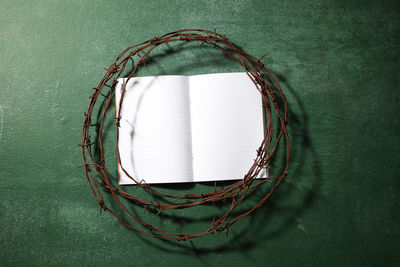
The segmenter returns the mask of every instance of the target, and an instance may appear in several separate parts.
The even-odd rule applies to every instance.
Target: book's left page
[[[118,145],[122,167],[138,182],[143,180],[148,184],[159,183],[192,182],[193,173],[192,162],[190,108],[188,84],[188,78],[184,76],[176,76],[171,75],[167,76],[136,77],[129,79],[125,87],[125,92],[120,115],[120,123]],[[136,184],[122,169],[120,164],[118,168],[119,178],[119,185]],[[122,87],[127,79],[119,79],[115,91],[116,109],[118,113]]]

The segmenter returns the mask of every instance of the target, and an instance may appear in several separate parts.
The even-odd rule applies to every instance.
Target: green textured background
[[[399,5],[397,1],[197,1],[8,1],[0,0],[0,266],[43,266],[49,265],[108,266],[205,266],[354,266],[399,265],[399,129]],[[251,54],[259,57],[266,53],[265,64],[278,78],[287,95],[291,109],[290,120],[293,159],[287,180],[267,204],[254,215],[233,226],[226,238],[224,233],[183,243],[169,243],[141,237],[123,227],[109,213],[100,215],[98,206],[90,192],[82,170],[76,167],[81,164],[79,144],[84,111],[88,108],[90,91],[103,76],[104,70],[125,47],[180,28],[197,28],[216,29]],[[187,49],[144,70],[142,74],[169,73],[190,74],[237,69],[201,56],[200,52]],[[207,227],[207,223],[200,221],[193,229],[200,230]],[[188,217],[199,215],[189,210],[181,212]],[[197,184],[192,190],[201,190]],[[173,227],[170,221],[164,227]]]

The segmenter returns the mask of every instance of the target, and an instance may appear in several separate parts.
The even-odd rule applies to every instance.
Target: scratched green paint
[[[399,3],[393,1],[119,1],[2,1],[0,11],[0,193],[0,266],[155,266],[332,266],[354,266],[399,265],[399,156],[399,62]],[[96,86],[104,73],[103,68],[111,63],[120,51],[130,45],[167,32],[183,28],[215,28],[255,57],[267,53],[264,62],[278,78],[288,97],[292,150],[292,164],[286,181],[267,204],[254,215],[233,226],[226,238],[224,233],[178,244],[143,238],[127,230],[108,214],[101,215],[81,170],[77,167],[81,162],[79,146],[83,114],[89,103],[90,88]],[[205,58],[197,49],[187,49],[161,59],[139,74],[188,74],[239,70],[217,54]],[[206,215],[207,210],[183,210],[180,215],[190,217]],[[191,229],[202,231],[210,225],[200,220]],[[173,222],[154,218],[154,223],[173,228]],[[110,133],[108,146],[112,147],[113,137]],[[202,186],[197,185],[190,190],[201,190]]]

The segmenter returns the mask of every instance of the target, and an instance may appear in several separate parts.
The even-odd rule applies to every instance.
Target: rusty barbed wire
[[[144,42],[126,48],[106,70],[106,73],[90,97],[90,103],[87,111],[84,115],[81,146],[83,162],[83,168],[92,193],[100,206],[100,211],[104,210],[112,214],[126,227],[146,236],[170,240],[186,240],[216,232],[227,231],[230,226],[253,212],[265,202],[287,175],[290,160],[289,139],[287,128],[287,115],[288,111],[286,99],[279,84],[261,61],[264,56],[257,58],[246,53],[237,47],[224,36],[214,31],[198,29],[185,29],[165,34],[159,37],[154,37]],[[174,42],[199,42],[201,46],[207,44],[221,50],[243,67],[245,71],[261,95],[266,112],[266,123],[265,134],[260,146],[255,153],[255,159],[243,179],[217,190],[215,182],[213,191],[197,194],[189,194],[173,195],[162,193],[142,181],[138,181],[127,172],[121,164],[118,146],[116,146],[117,159],[123,172],[136,183],[138,187],[144,189],[147,193],[175,201],[180,200],[185,200],[184,204],[178,203],[174,204],[148,200],[146,196],[142,198],[129,193],[113,185],[107,170],[102,137],[106,114],[110,106],[117,82],[126,68],[129,61],[135,63],[134,56],[138,58],[134,68],[128,75],[127,80],[133,77],[140,67],[146,66],[146,59],[157,46]],[[157,215],[164,211],[168,210],[188,208],[203,204],[230,200],[232,205],[218,218],[213,218],[210,227],[199,233],[175,233],[154,227],[150,224],[142,220],[125,206],[120,199],[120,197],[127,199],[138,205],[143,207],[143,212],[147,209],[151,209]],[[285,165],[281,174],[265,179],[255,179],[260,171],[267,166],[283,138],[285,149]],[[232,216],[232,212],[245,199],[247,191],[268,182],[274,182],[273,186],[265,192],[260,201],[254,206],[241,214]],[[104,189],[111,194],[112,199],[120,210],[134,220],[134,224],[128,222],[106,204],[100,189]],[[105,102],[99,124],[93,125],[91,121],[95,105],[99,97],[105,97]],[[125,91],[126,81],[121,89],[121,99],[116,117],[117,143],[119,138],[119,123],[121,119],[120,113]],[[98,126],[97,139],[94,143],[90,137],[91,126]],[[279,128],[274,139],[273,112],[277,118]],[[99,146],[99,158],[96,162],[92,147],[95,143]],[[107,88],[106,94],[102,91]]]

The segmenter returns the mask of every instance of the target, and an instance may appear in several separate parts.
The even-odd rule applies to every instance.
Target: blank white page
[[[261,95],[246,73],[219,73],[215,74],[198,75],[189,77],[191,108],[192,136],[193,168],[194,181],[208,181],[242,179],[253,163],[264,136],[264,128],[262,102]]]
[[[139,182],[143,179],[147,184],[156,183],[191,182],[193,175],[191,141],[191,122],[189,102],[188,80],[187,76],[154,76],[150,77],[139,77],[131,78],[127,85],[121,111],[121,115],[118,144],[122,166],[133,178]],[[136,184],[122,170],[119,165],[119,184]],[[115,92],[117,111],[121,95],[121,91],[123,79],[119,79]]]

